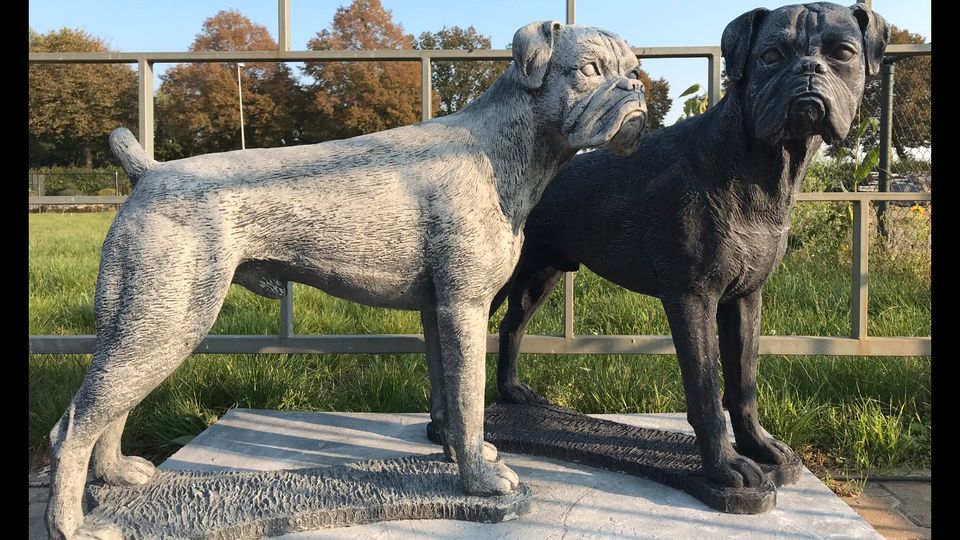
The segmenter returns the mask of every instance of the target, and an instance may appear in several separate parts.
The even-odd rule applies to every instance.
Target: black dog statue
[[[688,420],[695,430],[705,472],[724,487],[756,487],[764,480],[757,462],[780,465],[795,459],[791,448],[767,434],[758,421],[756,380],[762,287],[778,265],[786,249],[790,216],[808,164],[822,143],[845,138],[862,97],[866,76],[878,73],[890,32],[884,19],[863,4],[846,7],[826,2],[749,11],[733,20],[723,31],[721,47],[730,84],[725,98],[702,115],[647,135],[634,154],[621,158],[604,149],[573,158],[548,188],[526,223],[524,250],[509,284],[495,297],[491,313],[509,296],[509,308],[500,327],[498,388],[503,401],[525,403],[543,401],[516,377],[519,345],[528,322],[556,285],[563,272],[576,270],[581,263],[602,277],[631,290],[660,298],[672,331],[686,396]],[[728,408],[737,444],[730,445],[722,408]],[[717,371],[718,351],[725,379],[722,404]]]

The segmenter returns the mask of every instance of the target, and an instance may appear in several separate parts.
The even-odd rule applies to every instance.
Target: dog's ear
[[[866,4],[858,3],[850,7],[859,25],[862,35],[862,42],[867,74],[869,76],[875,75],[879,72],[885,49],[891,38],[891,30],[884,18],[872,10]]]
[[[731,81],[737,81],[741,79],[751,48],[755,31],[769,10],[765,8],[758,8],[739,16],[728,24],[723,32],[721,42],[721,51],[725,61],[726,77]]]
[[[554,41],[554,36],[563,26],[558,20],[531,23],[517,30],[514,36],[512,46],[514,63],[520,75],[520,79],[528,89],[537,89],[542,85],[549,61],[553,53]]]

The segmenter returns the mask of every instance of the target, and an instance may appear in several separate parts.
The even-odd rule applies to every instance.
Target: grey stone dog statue
[[[129,131],[120,128],[111,135],[111,147],[136,186],[117,215],[104,242],[95,298],[97,333],[92,365],[65,413],[51,432],[51,495],[46,519],[52,538],[117,537],[117,529],[84,517],[81,502],[89,461],[96,476],[109,484],[144,484],[155,474],[149,461],[120,453],[120,440],[127,414],[196,348],[216,319],[231,282],[273,299],[284,294],[284,281],[302,282],[341,297],[376,306],[421,310],[433,393],[443,397],[446,450],[457,462],[464,492],[484,496],[508,493],[519,485],[517,475],[497,458],[495,448],[484,444],[482,434],[487,311],[496,292],[507,282],[519,256],[525,219],[560,166],[580,149],[606,145],[625,153],[635,149],[646,112],[637,58],[622,39],[604,30],[550,21],[526,25],[513,36],[513,64],[480,98],[458,113],[422,123],[349,139],[304,146],[224,152],[160,163],[148,158]]]
[[[563,271],[574,271],[582,264],[601,276],[630,290],[660,298],[671,328],[681,370],[689,421],[696,433],[705,472],[725,487],[757,487],[764,478],[756,462],[782,465],[794,459],[792,449],[770,436],[759,424],[756,380],[762,287],[786,252],[790,216],[808,164],[822,142],[843,139],[849,130],[862,95],[866,76],[877,74],[890,34],[886,21],[863,4],[846,7],[824,2],[750,11],[730,22],[723,32],[721,45],[730,85],[722,100],[702,115],[646,135],[635,153],[622,158],[603,150],[576,156],[561,170],[527,220],[522,255],[510,283],[493,301],[491,313],[509,296],[509,307],[500,327],[500,351],[497,380],[501,401],[526,403],[543,401],[517,378],[519,344],[528,322],[556,285]],[[729,443],[722,407],[729,409],[737,447]],[[722,402],[717,373],[718,351],[725,379]]]

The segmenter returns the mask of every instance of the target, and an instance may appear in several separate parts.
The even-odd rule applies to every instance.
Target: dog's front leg
[[[719,306],[717,314],[719,337],[720,355],[724,376],[724,402],[730,414],[738,452],[759,462],[783,465],[795,459],[793,451],[785,444],[773,438],[759,424],[757,400],[757,382],[758,350],[761,314],[761,291],[757,290],[753,293],[738,299],[731,300]]]
[[[736,453],[729,439],[721,405],[717,366],[717,341],[715,337],[713,322],[716,316],[717,304],[716,299],[701,295],[683,294],[673,297],[663,297],[663,304],[671,329],[677,353],[686,397],[688,421],[694,429],[700,449],[705,472],[723,485],[731,487],[758,487],[764,480],[762,471],[756,463]]]
[[[449,447],[448,453],[457,461],[464,491],[468,494],[486,496],[505,494],[515,490],[519,481],[517,475],[495,456],[495,447],[485,444],[483,439],[485,372],[486,326],[488,305],[482,302],[458,302],[439,307],[436,312],[442,353],[443,382],[446,406],[445,415],[445,446]]]

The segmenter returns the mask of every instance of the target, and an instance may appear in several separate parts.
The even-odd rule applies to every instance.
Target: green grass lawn
[[[427,370],[420,355],[193,355],[131,413],[124,436],[124,450],[160,461],[233,407],[278,409],[399,412],[428,411]],[[763,426],[806,456],[836,470],[885,470],[930,467],[930,358],[763,356],[759,365],[760,407]],[[31,335],[95,333],[92,305],[101,244],[114,213],[29,215],[29,327]],[[686,409],[675,356],[599,355],[523,355],[520,365],[521,378],[554,402],[590,413],[680,412]],[[842,234],[837,240],[806,244],[790,251],[764,290],[763,334],[848,336],[850,324],[850,250]],[[870,334],[889,336],[925,336],[930,334],[929,256],[894,265],[888,254],[871,250]],[[584,270],[576,275],[575,331],[579,334],[670,334],[660,301],[621,289]],[[295,310],[297,334],[420,333],[418,313],[372,308],[334,298],[297,284]],[[35,463],[42,463],[48,450],[48,434],[81,381],[90,356],[31,355],[29,380],[30,454]],[[233,286],[211,334],[277,334],[279,303]],[[561,332],[562,295],[559,288],[531,323],[529,333],[557,334]],[[487,400],[493,399],[496,355],[488,356]],[[504,308],[488,325],[495,332]]]

